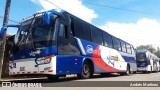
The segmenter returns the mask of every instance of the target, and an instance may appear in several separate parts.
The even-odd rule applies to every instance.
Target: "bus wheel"
[[[143,73],[149,74],[151,71],[143,71]]]
[[[128,64],[127,67],[126,72],[123,72],[119,74],[121,75],[130,75],[131,74],[130,67]]]
[[[90,77],[91,75],[91,67],[89,63],[88,62],[84,62],[82,69],[82,70],[81,74],[78,74],[78,77],[84,79],[86,79]]]
[[[159,68],[158,70],[159,67],[157,67],[156,70],[156,72],[159,72]]]
[[[131,66],[127,65],[127,72],[126,70],[125,75],[130,75],[131,74],[130,67]]]
[[[138,71],[133,71],[133,74],[136,74],[137,72]]]
[[[47,79],[50,81],[57,81],[59,78],[59,76],[49,75],[47,75]]]
[[[152,70],[152,66],[151,69],[149,73],[150,73],[154,72]]]

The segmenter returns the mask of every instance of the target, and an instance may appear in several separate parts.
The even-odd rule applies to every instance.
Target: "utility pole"
[[[7,34],[5,30],[4,35],[4,36],[2,40],[3,40],[3,42],[1,46],[0,47],[0,80],[2,75],[2,71],[4,56],[5,51],[6,39],[6,34]],[[8,24],[9,15],[10,9],[11,0],[6,0],[5,13],[4,15],[3,26],[7,24]]]

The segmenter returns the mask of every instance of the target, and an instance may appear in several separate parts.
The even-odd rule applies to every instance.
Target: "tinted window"
[[[40,41],[48,39],[50,39],[50,38],[52,34],[53,36],[52,31],[54,31],[53,26],[55,22],[55,18],[53,15],[51,18],[51,21],[49,25],[44,25],[43,22],[43,17],[37,17],[35,22],[34,23],[32,30],[33,28],[33,35],[32,36],[34,41]]]
[[[59,36],[67,38],[67,29],[65,25],[64,24],[60,24],[59,31]]]
[[[104,40],[104,45],[108,47],[113,48],[112,39],[111,35],[109,35],[109,34],[104,32],[103,34]]]
[[[123,41],[121,41],[121,45],[122,49],[123,52],[127,52],[126,47],[126,43]]]
[[[135,47],[131,46],[131,47],[132,52],[131,50],[132,54],[135,54],[134,48]]]
[[[15,44],[19,45],[20,44],[24,44],[26,42],[27,34],[30,32],[28,30],[32,20],[29,20],[22,22],[21,26],[18,31],[15,37]]]
[[[121,51],[120,40],[114,37],[113,36],[113,41],[114,49]]]
[[[101,30],[95,27],[91,26],[92,34],[92,42],[102,45],[103,45],[102,32],[100,31]]]
[[[76,18],[72,18],[72,19],[71,23],[72,21],[71,26],[72,30],[74,35],[75,36],[82,39],[86,40],[91,41],[91,32],[88,24],[87,23],[80,20]]]
[[[131,54],[133,52],[131,50],[131,46],[128,44],[126,44],[127,49],[127,53]]]
[[[136,56],[137,61],[145,61],[146,59],[146,57],[145,53],[137,53]]]

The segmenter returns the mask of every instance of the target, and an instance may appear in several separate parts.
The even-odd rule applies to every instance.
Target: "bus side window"
[[[135,54],[135,51],[133,46],[131,45],[132,54]]]
[[[91,33],[90,29],[89,24],[88,24],[85,22],[78,19],[74,17],[72,17],[71,20],[72,20],[71,23],[71,28],[74,36],[81,39],[89,41],[91,41]]]
[[[120,40],[118,38],[114,37],[113,38],[112,36],[113,40],[114,49],[121,51],[121,49]]]
[[[92,42],[98,44],[103,45],[103,40],[102,31],[100,31],[97,27],[91,26],[90,27],[91,31],[92,29]]]
[[[59,36],[61,37],[68,38],[68,34],[66,25],[65,25],[61,23],[60,22],[59,31]]]
[[[112,42],[113,44],[112,40],[112,36],[107,33],[103,32],[104,41],[104,45],[110,48],[113,48],[113,45]]]
[[[127,52],[126,45],[127,44],[123,41],[121,41],[121,45],[122,49],[123,52]]]
[[[127,53],[132,54],[131,47],[129,44],[126,44],[127,49]]]

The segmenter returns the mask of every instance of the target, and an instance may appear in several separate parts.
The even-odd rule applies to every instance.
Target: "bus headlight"
[[[52,57],[54,57],[54,55],[50,55],[52,56],[47,56],[40,58],[38,58],[35,60],[36,64],[40,65],[43,64],[47,64],[51,62]]]

